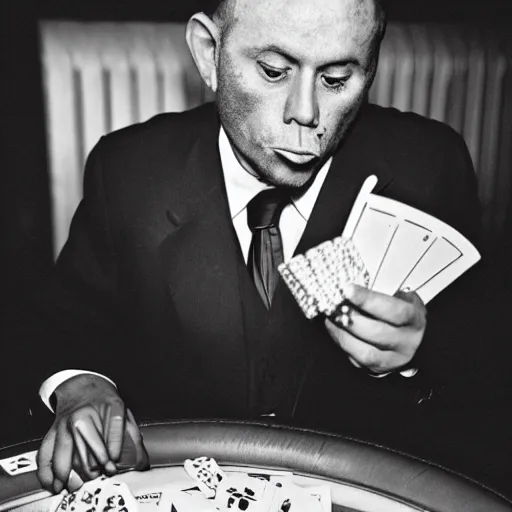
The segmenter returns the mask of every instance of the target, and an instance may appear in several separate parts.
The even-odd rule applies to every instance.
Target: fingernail
[[[67,485],[69,492],[73,492],[79,489],[84,483],[84,482],[80,476],[73,470],[71,470],[68,480]]]
[[[60,480],[56,479],[55,478],[53,485],[53,487],[55,494],[60,494],[64,487],[63,483]]]
[[[106,470],[108,474],[114,474],[117,472],[117,468],[113,462],[109,460],[105,466],[105,470]]]

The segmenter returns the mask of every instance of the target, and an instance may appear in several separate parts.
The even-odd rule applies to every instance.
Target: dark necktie
[[[261,192],[250,201],[247,207],[247,213],[248,225],[253,235],[249,251],[248,268],[258,291],[267,309],[271,306],[272,299],[279,277],[277,268],[283,261],[283,254],[281,234],[279,228],[279,219],[282,211],[291,199],[289,193],[280,189],[269,189]]]

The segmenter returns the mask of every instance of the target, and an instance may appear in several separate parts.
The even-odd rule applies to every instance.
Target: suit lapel
[[[382,192],[394,179],[392,170],[387,161],[379,139],[363,109],[359,118],[345,138],[336,155],[322,187],[302,237],[294,254],[300,254],[325,241],[341,235],[355,200],[364,182],[368,176],[375,174],[379,181],[373,193]],[[290,390],[289,405],[298,403],[303,390],[308,388],[308,372],[312,362],[322,351],[321,339],[326,339],[328,348],[331,343],[321,322],[316,321],[304,323],[303,332],[309,330],[311,339],[316,339],[317,343],[313,347],[308,343],[301,345],[298,341],[301,333],[296,335],[295,352],[302,352],[301,358],[308,363],[301,365],[300,372],[302,384]],[[294,301],[282,282],[276,291],[287,295],[281,300]],[[304,318],[298,307],[295,307],[295,325],[302,325]],[[318,376],[311,375],[313,382]]]
[[[230,410],[243,410],[247,401],[247,387],[239,384],[247,380],[247,357],[244,336],[239,273],[243,260],[237,237],[232,224],[228,205],[217,142],[219,126],[217,122],[209,122],[205,124],[190,153],[181,181],[173,192],[173,197],[168,210],[168,217],[171,231],[160,247],[166,282],[185,337],[186,360],[196,365],[198,380],[197,398],[211,406],[216,414],[222,414],[226,403]],[[207,383],[208,388],[200,387],[202,382]],[[194,393],[192,389],[188,389],[189,396]],[[224,403],[216,402],[223,399]]]
[[[166,283],[184,334],[186,357],[181,358],[197,368],[200,376],[197,390],[187,389],[191,402],[198,399],[203,415],[211,410],[216,416],[235,413],[246,414],[249,401],[249,372],[248,353],[244,332],[241,278],[246,270],[236,234],[231,221],[217,144],[219,126],[215,116],[211,115],[193,145],[180,180],[173,185],[168,204],[169,233],[161,245],[160,250]],[[383,190],[394,178],[372,126],[362,114],[345,139],[335,157],[296,252],[301,253],[318,244],[341,234],[355,199],[365,179],[375,173],[379,180],[376,192]],[[305,376],[303,364],[289,364],[298,373],[294,386],[286,392],[292,404],[298,399],[298,382]],[[296,353],[311,354],[309,345]],[[287,295],[281,283],[275,293]]]
[[[387,161],[378,136],[373,129],[372,123],[367,118],[366,109],[362,109],[360,116],[343,141],[334,158],[310,217],[303,235],[294,254],[300,254],[324,241],[331,239],[341,234],[346,223],[355,200],[366,178],[374,173],[378,177],[378,183],[374,192],[378,193],[388,186],[393,179],[393,173]]]

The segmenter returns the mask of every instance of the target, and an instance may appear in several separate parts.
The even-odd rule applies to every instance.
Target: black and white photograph
[[[0,512],[512,512],[512,0],[0,0]]]

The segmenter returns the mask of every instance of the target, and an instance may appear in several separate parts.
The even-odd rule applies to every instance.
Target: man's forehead
[[[298,14],[308,15],[314,13],[321,16],[332,16],[348,18],[354,21],[361,21],[367,18],[372,19],[374,16],[375,4],[375,0],[228,0],[234,16],[239,20],[246,17],[250,19],[255,18],[259,19],[263,18],[271,22],[276,14],[288,13],[292,11]]]
[[[232,20],[237,27],[237,36],[247,42],[256,42],[262,45],[282,41],[289,46],[295,46],[295,44],[312,49],[316,47],[326,52],[331,48],[334,53],[337,43],[353,42],[357,46],[364,46],[373,36],[376,22],[374,0],[228,0],[231,2]]]

